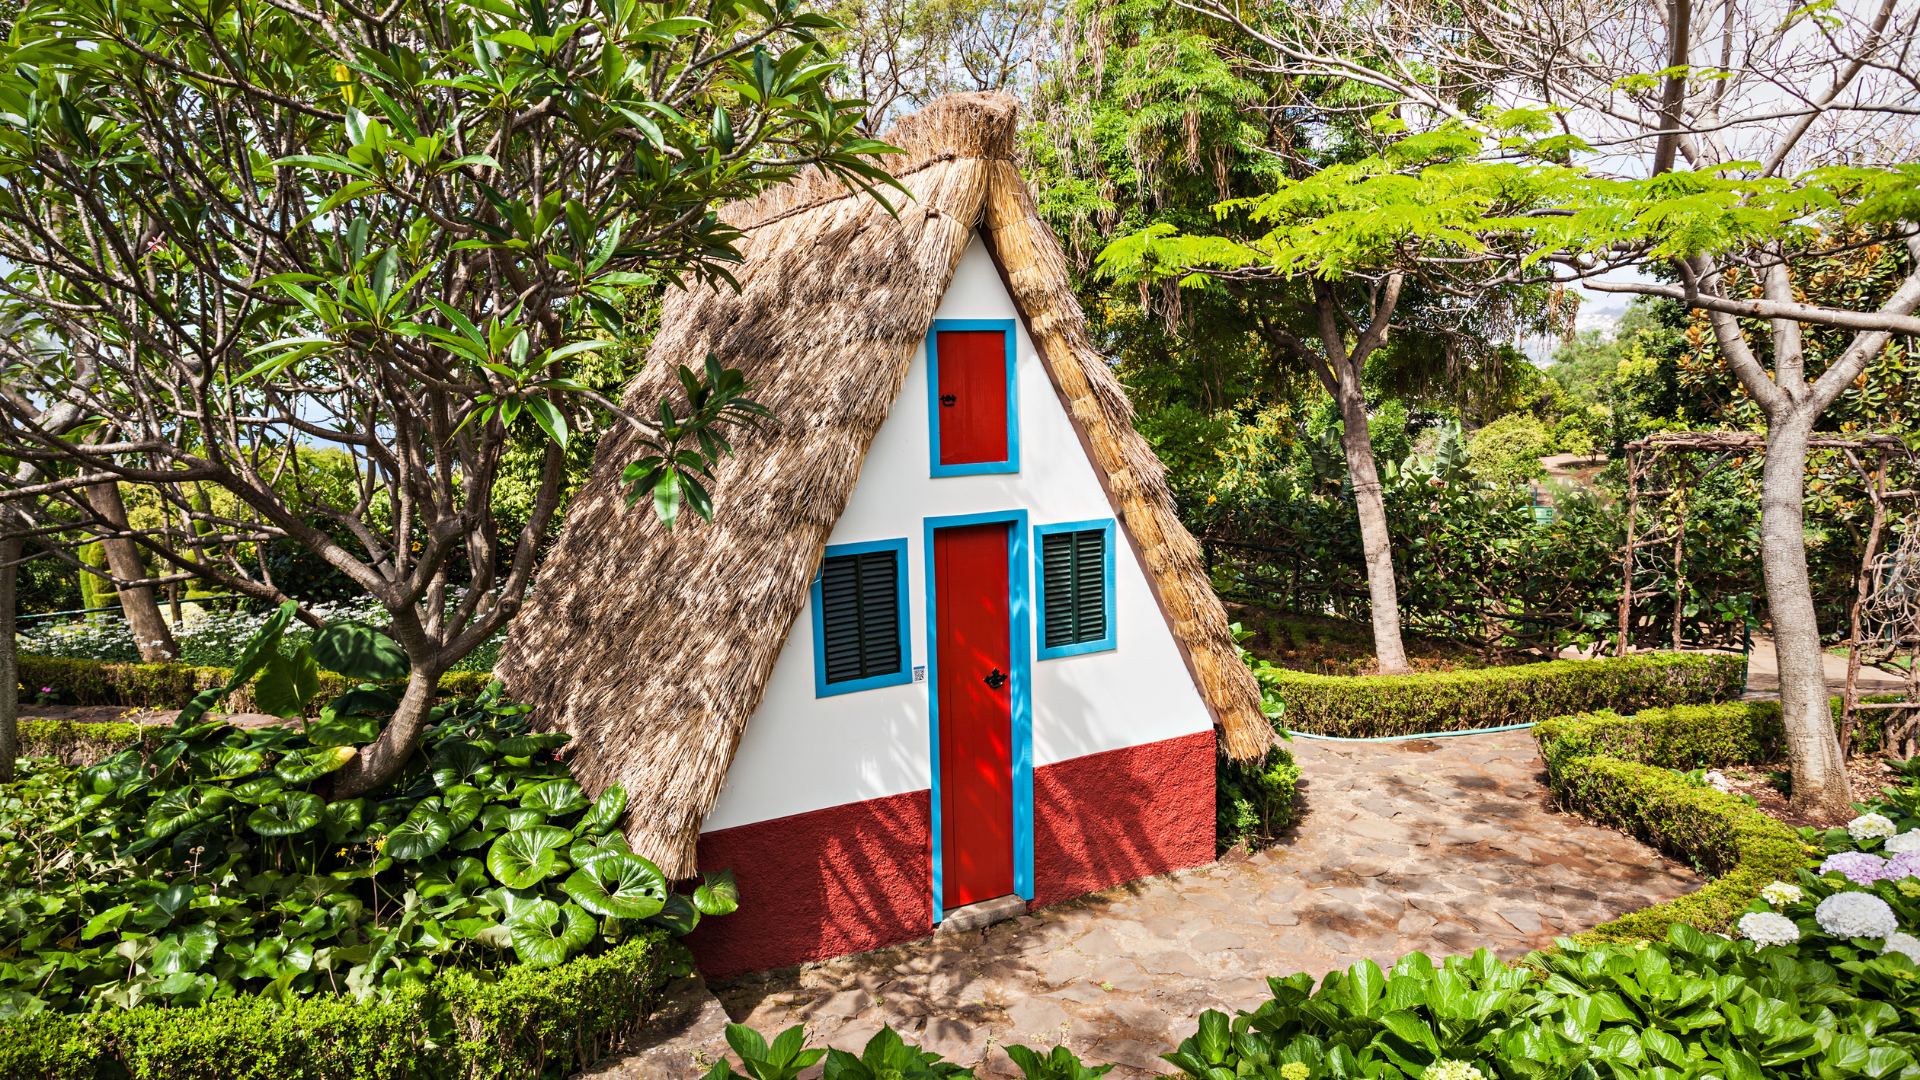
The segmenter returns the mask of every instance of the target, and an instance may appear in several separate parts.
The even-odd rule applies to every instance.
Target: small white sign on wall
[[[912,670],[912,681],[915,683],[924,683],[926,680],[926,670],[925,666],[915,666]]]

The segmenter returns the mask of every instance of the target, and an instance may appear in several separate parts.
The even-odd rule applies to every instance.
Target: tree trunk
[[[1398,609],[1397,588],[1382,490],[1370,441],[1370,430],[1363,390],[1351,364],[1345,364],[1335,394],[1343,419],[1342,445],[1353,486],[1367,575],[1372,623],[1379,675],[1399,675],[1413,672],[1405,655]]]
[[[1780,682],[1781,702],[1793,783],[1792,804],[1795,810],[1835,821],[1851,817],[1849,785],[1829,706],[1819,630],[1809,582],[1803,528],[1804,477],[1808,440],[1816,413],[1790,407],[1769,418],[1762,482],[1761,560],[1773,627]]]
[[[22,537],[0,537],[0,784],[15,780],[15,765],[21,751],[17,721],[20,683],[16,642],[16,608],[19,565],[25,546]]]
[[[179,650],[158,605],[153,586],[119,586],[118,591],[124,615],[137,645],[142,663],[170,663],[178,658]],[[135,543],[126,539],[105,538],[102,542],[106,552],[109,570],[118,581],[138,580],[148,576]],[[95,513],[113,527],[124,531],[128,526],[127,513],[116,483],[103,483],[87,488],[88,502]]]
[[[416,667],[410,674],[407,687],[394,715],[375,742],[360,748],[357,756],[333,775],[332,798],[350,798],[365,794],[390,782],[400,774],[422,740],[438,686],[439,672],[429,672]]]

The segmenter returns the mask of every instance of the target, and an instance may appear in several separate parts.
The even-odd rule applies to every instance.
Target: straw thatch
[[[1005,94],[966,94],[944,98],[896,125],[886,138],[909,152],[888,166],[915,195],[894,218],[873,199],[810,176],[722,212],[745,231],[737,292],[699,287],[669,295],[647,365],[625,390],[628,408],[642,409],[674,390],[676,365],[699,366],[709,351],[746,374],[779,421],[775,429],[737,439],[735,456],[715,470],[716,518],[709,524],[687,515],[670,535],[644,507],[626,508],[616,478],[636,452],[623,434],[607,437],[496,668],[514,697],[534,705],[541,724],[574,735],[569,751],[575,774],[590,790],[621,782],[631,797],[627,832],[635,848],[676,878],[694,874],[694,845],[795,618],[802,613],[825,544],[852,492],[867,450],[895,400],[959,260],[979,228],[1002,268],[1026,326],[1093,454],[1234,758],[1262,755],[1273,738],[1254,681],[1238,659],[1223,609],[1210,588],[1197,544],[1178,521],[1162,466],[1131,424],[1132,410],[1119,384],[1088,340],[1060,247],[1038,215],[1013,162],[1017,104]]]

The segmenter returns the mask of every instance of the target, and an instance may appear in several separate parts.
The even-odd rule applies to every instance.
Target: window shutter
[[[870,678],[900,671],[896,551],[878,551],[827,557],[822,568],[822,617],[825,681],[829,683]]]
[[[1056,648],[1107,638],[1108,614],[1106,610],[1106,530],[1048,533],[1041,538],[1045,601],[1045,648]]]

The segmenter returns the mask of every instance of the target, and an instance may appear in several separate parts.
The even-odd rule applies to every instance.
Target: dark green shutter
[[[1106,610],[1106,530],[1044,533],[1042,546],[1045,604],[1045,647],[1054,648],[1106,639],[1109,614]]]
[[[897,552],[891,550],[827,557],[822,568],[822,615],[825,680],[829,683],[870,678],[899,672],[901,663],[899,640]]]

